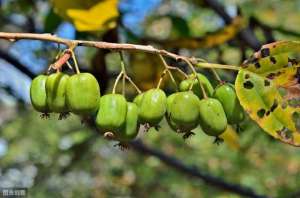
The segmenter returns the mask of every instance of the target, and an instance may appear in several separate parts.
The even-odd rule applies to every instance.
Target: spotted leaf
[[[252,55],[249,59],[244,62],[244,65],[249,65],[247,64],[255,63],[261,59],[262,58],[269,57],[286,53],[293,54],[291,53],[296,53],[296,54],[300,52],[300,41],[277,41],[279,42],[275,42],[267,44],[262,46],[260,50]]]
[[[300,51],[300,42],[296,41],[281,41],[265,45],[257,52],[247,60],[244,63],[237,76],[235,84],[237,94],[241,104],[250,117],[257,122],[262,129],[274,137],[286,143],[296,146],[300,146],[300,100],[299,71],[299,62],[296,58]]]

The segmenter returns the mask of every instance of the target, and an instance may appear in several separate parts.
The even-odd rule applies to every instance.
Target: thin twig
[[[24,39],[31,40],[36,40],[52,42],[65,45],[71,48],[75,46],[81,46],[92,47],[102,49],[107,49],[117,51],[130,51],[143,52],[155,54],[174,59],[177,61],[182,60],[187,60],[190,62],[192,62],[199,59],[198,58],[192,57],[187,57],[183,56],[160,49],[155,48],[150,45],[141,45],[122,43],[114,43],[97,41],[74,40],[61,38],[51,34],[24,33],[12,33],[0,32],[0,39],[5,39],[13,42]],[[234,70],[239,70],[239,67],[225,65],[215,64],[202,63],[198,63],[200,67],[214,68],[218,68]]]
[[[47,34],[25,33],[12,33],[0,32],[0,39],[5,39],[14,42],[18,40],[26,39],[29,40],[36,40],[53,42],[65,45],[69,47],[72,47],[75,43],[75,45],[80,46],[93,47],[103,49],[107,49],[119,51],[123,50],[130,51],[138,51],[150,53],[154,54],[158,54],[177,60],[185,58],[181,56],[164,50],[157,49],[152,46],[148,45],[141,45],[122,43],[113,43],[98,41],[94,41],[76,40],[66,39],[55,36],[57,35]]]

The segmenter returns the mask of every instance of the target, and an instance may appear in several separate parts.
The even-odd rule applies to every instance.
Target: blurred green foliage
[[[132,151],[121,151],[113,145],[117,142],[108,142],[81,124],[77,116],[73,115],[62,121],[58,121],[54,115],[48,120],[39,119],[39,114],[29,109],[16,115],[13,121],[8,122],[1,127],[1,138],[8,142],[7,153],[1,159],[1,184],[17,186],[24,185],[29,187],[30,195],[34,197],[84,197],[89,196],[112,197],[116,196],[127,197],[192,197],[197,194],[201,197],[226,197],[230,195],[187,177],[164,165],[156,158],[143,156]],[[213,138],[206,136],[200,130],[196,130],[196,135],[185,141],[169,128],[166,124],[162,124],[162,129],[158,132],[152,130],[140,136],[147,144],[164,151],[170,155],[174,155],[187,164],[195,165],[227,180],[245,185],[252,188],[261,193],[266,193],[271,196],[279,196],[284,197],[288,193],[297,189],[300,184],[300,179],[296,176],[300,173],[298,149],[275,141],[263,133],[254,123],[240,126],[245,130],[240,134],[241,149],[233,150],[225,144],[217,146],[213,143]]]

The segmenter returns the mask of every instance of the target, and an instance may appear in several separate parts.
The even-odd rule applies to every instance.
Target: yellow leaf
[[[112,28],[116,27],[116,20],[119,15],[118,10],[118,0],[91,0],[85,1],[73,0],[75,1],[67,0],[62,1],[60,0],[53,0],[53,4],[55,9],[57,13],[67,20],[71,21],[75,26],[78,31],[105,31]]]
[[[239,141],[239,137],[237,133],[232,126],[228,125],[226,131],[222,134],[220,136],[224,141],[231,149],[238,150],[240,147]]]
[[[297,128],[294,120],[298,109],[290,105],[283,99],[278,90],[274,82],[270,81],[264,77],[249,71],[244,70],[240,70],[236,80],[236,90],[241,104],[249,115],[254,120],[268,133],[274,137],[282,141],[296,146],[300,146],[300,134]]]
[[[260,50],[252,55],[249,59],[245,61],[237,76],[235,84],[237,94],[241,104],[250,117],[266,132],[283,142],[296,146],[300,146],[300,100],[299,69],[300,65],[297,59],[300,51],[300,41],[280,41],[264,45]]]

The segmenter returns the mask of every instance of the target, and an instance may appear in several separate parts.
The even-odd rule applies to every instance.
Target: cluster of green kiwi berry
[[[226,130],[228,124],[237,125],[245,118],[244,111],[239,102],[233,85],[229,83],[220,82],[220,84],[214,89],[209,80],[202,74],[198,72],[197,76],[191,74],[188,79],[182,81],[179,87],[180,91],[169,96],[167,100],[167,120],[171,128],[178,132],[185,133],[185,138],[192,134],[191,130],[195,129],[199,124],[203,131],[208,135],[218,137]]]
[[[51,113],[58,113],[63,116],[68,114],[70,112],[80,115],[87,115],[97,111],[99,106],[100,96],[100,88],[97,81],[94,76],[88,73],[81,73],[70,76],[61,72],[57,72],[50,75],[40,75],[33,79],[30,89],[30,95],[32,104],[35,109],[40,112],[44,113],[45,116],[47,116]]]
[[[139,107],[139,122],[142,124],[146,124],[150,127],[154,126],[158,126],[159,122],[165,117],[170,127],[175,131],[179,133],[184,133],[183,137],[186,138],[193,134],[192,130],[200,125],[203,131],[208,135],[217,137],[223,133],[226,129],[228,124],[239,124],[244,118],[244,112],[240,104],[235,92],[234,86],[229,83],[221,83],[214,89],[209,80],[202,74],[198,73],[197,76],[191,74],[187,79],[182,81],[179,86],[180,92],[173,93],[167,97],[161,89],[152,89],[140,94],[134,99],[134,103]],[[203,91],[208,95],[203,96]],[[200,87],[202,86],[204,90]]]
[[[94,76],[89,73],[81,73],[70,76],[61,72],[57,72],[50,75],[40,75],[33,79],[30,89],[30,94],[31,102],[35,110],[43,113],[42,116],[49,116],[49,113],[60,113],[60,120],[70,112],[81,116],[96,115],[96,125],[104,131],[109,132],[108,135],[112,135],[113,139],[126,142],[136,137],[138,130],[138,108],[136,104],[129,102],[127,102],[124,96],[119,94],[110,94],[100,97],[100,87]]]
[[[200,125],[203,131],[208,135],[217,137],[225,131],[228,124],[237,124],[244,119],[244,112],[238,101],[233,85],[226,83],[221,83],[215,90],[208,79],[203,74],[191,75],[180,83],[180,92],[173,93],[167,97],[163,90],[158,88],[154,88],[142,93],[138,94],[132,102],[127,102],[123,95],[114,93],[105,95],[100,97],[100,88],[98,83],[94,76],[88,73],[80,73],[70,76],[60,72],[49,75],[38,75],[32,82],[30,91],[31,101],[34,108],[38,111],[47,114],[52,112],[64,115],[70,112],[80,115],[95,115],[95,122],[97,127],[104,131],[107,137],[123,142],[127,142],[133,139],[138,135],[139,128],[142,124],[145,128],[157,127],[165,116],[170,127],[175,131],[179,133],[184,133],[184,139],[194,133],[191,131]]]

